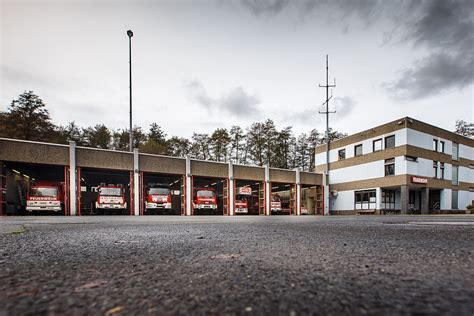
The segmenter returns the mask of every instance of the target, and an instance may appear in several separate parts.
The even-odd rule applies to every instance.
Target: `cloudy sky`
[[[113,128],[126,128],[128,124],[128,47],[127,28],[134,31],[133,48],[134,124],[146,127],[156,121],[168,134],[190,137],[193,132],[209,132],[218,127],[247,126],[252,122],[272,118],[279,128],[291,125],[296,133],[325,128],[323,116],[318,114],[325,97],[325,91],[317,86],[325,82],[325,55],[329,54],[330,80],[335,77],[337,86],[333,92],[331,124],[337,130],[352,133],[408,115],[452,131],[456,119],[474,120],[473,82],[474,78],[474,1],[408,1],[278,0],[112,1],[83,1],[0,0],[0,54],[0,110],[6,110],[13,99],[25,90],[32,90],[45,100],[55,123],[64,124],[72,120],[83,126],[103,123]]]

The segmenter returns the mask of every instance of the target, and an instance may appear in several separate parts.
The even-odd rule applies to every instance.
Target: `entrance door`
[[[430,190],[429,195],[429,209],[432,210],[439,210],[440,208],[440,190]]]

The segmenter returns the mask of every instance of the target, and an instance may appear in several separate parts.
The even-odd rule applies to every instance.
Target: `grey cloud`
[[[419,46],[427,48],[432,51],[425,58],[416,62],[412,67],[402,71],[401,75],[394,81],[382,84],[392,96],[398,99],[421,98],[438,94],[443,91],[455,88],[462,89],[474,81],[474,23],[473,4],[469,1],[426,1],[422,9],[421,18],[415,19],[409,24],[405,38],[413,41],[415,46]]]
[[[293,124],[293,122],[297,122],[302,124],[315,126],[313,125],[321,123],[326,120],[323,118],[326,117],[318,112],[326,109],[322,106],[318,108],[318,107],[307,108],[301,111],[292,111],[286,115],[285,120],[283,120],[285,124]],[[336,97],[330,103],[330,111],[336,110],[337,111],[336,115],[332,114],[331,120],[342,118],[350,114],[355,107],[356,107],[357,103],[352,97]]]
[[[383,86],[395,99],[417,99],[431,95],[435,95],[442,90],[447,90],[455,88],[464,88],[474,81],[474,60],[471,55],[470,58],[460,58],[460,56],[440,53],[432,55],[421,61],[413,67],[403,71],[399,79],[393,82],[383,84]]]
[[[203,85],[198,81],[194,80],[187,83],[186,87],[189,93],[190,99],[209,110],[222,110],[237,117],[245,117],[251,114],[253,118],[260,116],[260,110],[257,108],[261,101],[258,96],[247,93],[241,86],[236,87],[223,95],[216,98],[210,97]]]
[[[357,104],[357,102],[351,97],[336,97],[333,102],[335,110],[337,111],[336,116],[336,117],[341,118],[346,116],[350,114]]]
[[[382,43],[412,43],[415,48],[420,48],[427,51],[425,57],[401,71],[400,76],[391,81],[382,83],[382,87],[395,99],[422,98],[438,94],[443,91],[455,88],[462,89],[474,81],[473,73],[474,55],[474,2],[470,0],[412,0],[402,1],[358,0],[351,1],[343,0],[306,0],[296,1],[260,0],[241,0],[242,5],[256,15],[275,15],[284,11],[297,11],[302,18],[314,17],[314,13],[323,16],[336,16],[341,22],[342,30],[347,33],[350,29],[351,16],[361,20],[368,26],[380,20],[387,20],[393,23],[382,31],[383,35]]]
[[[288,0],[242,0],[242,5],[251,11],[254,15],[260,15],[264,14],[273,15],[280,13],[284,8],[288,6],[289,2]]]

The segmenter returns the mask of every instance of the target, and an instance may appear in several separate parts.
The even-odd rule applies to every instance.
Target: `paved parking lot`
[[[415,313],[469,315],[474,314],[474,216],[431,216],[283,217],[158,217],[110,217],[2,217],[0,221],[0,315],[47,314],[100,314],[104,315],[127,314],[280,314],[293,315],[314,313],[333,314],[410,314]]]

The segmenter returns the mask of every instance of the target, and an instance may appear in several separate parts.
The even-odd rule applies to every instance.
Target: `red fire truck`
[[[51,211],[58,212],[63,210],[64,204],[64,183],[60,182],[36,181],[28,188],[26,200],[26,209],[28,212],[39,211]]]
[[[216,193],[214,188],[197,188],[194,190],[194,194],[193,207],[195,211],[204,211],[206,210],[217,211],[217,206]]]
[[[273,213],[277,213],[282,212],[282,206],[280,196],[277,194],[272,194],[271,197],[271,212]]]
[[[172,203],[171,192],[168,186],[155,185],[151,185],[146,189],[145,210],[148,211],[158,210],[171,211],[172,209]]]
[[[122,185],[108,184],[109,185],[101,184],[97,189],[98,194],[97,199],[95,205],[96,209],[103,210],[124,210],[127,208],[127,204],[125,200],[125,191]]]
[[[235,214],[248,214],[249,212],[249,201],[251,197],[252,193],[252,191],[251,187],[239,187],[237,190],[235,200]]]

